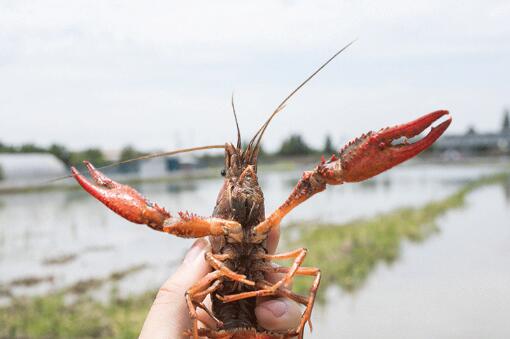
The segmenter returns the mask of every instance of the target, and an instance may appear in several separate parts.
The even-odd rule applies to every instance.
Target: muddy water
[[[329,303],[317,307],[314,316],[314,338],[506,338],[510,337],[510,250],[510,209],[508,192],[498,185],[478,190],[470,195],[466,209],[452,211],[439,220],[440,234],[421,244],[406,244],[400,260],[389,268],[382,265],[376,269],[363,288],[352,295],[335,287],[327,291]],[[147,268],[118,282],[121,293],[135,293],[158,287],[173,270],[191,241],[175,238],[126,222],[80,191],[54,192],[0,196],[0,284],[6,285],[20,279],[43,278],[40,283],[12,288],[14,294],[38,294],[93,277],[106,277],[113,272],[142,264],[149,264]],[[316,220],[341,222],[390,210],[404,205],[417,206],[449,195],[469,179],[498,170],[496,166],[411,166],[397,168],[365,184],[346,185],[329,189],[297,209],[287,220]],[[172,211],[189,210],[204,215],[210,214],[221,182],[219,174],[217,180],[200,180],[176,185],[154,184],[137,186],[144,194]],[[301,172],[267,173],[261,170],[261,184],[265,193],[267,210],[272,211],[285,197]],[[96,292],[99,298],[106,294],[106,287]]]

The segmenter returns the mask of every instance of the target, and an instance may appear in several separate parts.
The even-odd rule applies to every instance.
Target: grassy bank
[[[115,283],[130,275],[148,268],[144,263],[121,270],[113,272],[102,278],[94,278],[83,280],[44,296],[30,297],[12,297],[9,305],[0,308],[0,338],[133,338],[137,337],[149,308],[154,298],[154,292],[149,292],[125,298],[119,297],[116,291]],[[112,286],[108,302],[104,303],[93,299],[89,293],[107,284]],[[8,286],[0,286],[9,295],[9,288],[18,284],[16,280]]]
[[[361,287],[375,267],[382,263],[390,264],[399,259],[402,241],[421,242],[438,232],[437,219],[448,211],[463,206],[467,195],[480,187],[493,184],[508,183],[510,175],[506,173],[480,179],[466,184],[453,194],[441,200],[435,201],[416,208],[402,208],[370,218],[354,221],[344,224],[301,224],[292,225],[282,234],[296,236],[294,240],[284,240],[284,246],[290,248],[304,246],[310,249],[305,265],[321,267],[323,274],[323,279],[320,291],[325,291],[328,286],[337,285],[348,291],[352,291]],[[44,296],[36,297],[12,297],[9,305],[0,307],[0,338],[136,338],[154,297],[154,291],[121,299],[113,288],[108,302],[100,302],[90,297],[90,292],[109,282],[114,282],[146,267],[142,265],[115,272],[101,279],[93,279],[81,282]],[[297,291],[305,294],[310,282],[308,278],[307,280],[297,280],[294,286]]]
[[[112,295],[108,303],[100,303],[85,294],[70,304],[65,293],[58,293],[45,296],[29,298],[15,298],[10,305],[0,310],[0,338],[137,338],[145,317],[154,297],[153,293],[147,293],[127,298],[119,298]]]
[[[347,291],[354,291],[363,285],[369,275],[379,263],[391,264],[399,258],[402,241],[421,242],[439,231],[436,220],[447,211],[464,206],[467,195],[478,188],[488,185],[509,183],[510,173],[505,173],[483,178],[467,183],[455,193],[441,200],[431,202],[420,207],[412,208],[402,208],[366,219],[357,220],[343,224],[331,224],[311,223],[290,225],[290,230],[297,232],[297,240],[284,242],[286,248],[308,247],[309,251],[305,262],[306,266],[320,267],[323,274],[320,290],[325,291],[329,285],[336,285]],[[303,279],[297,279],[293,289],[306,294],[310,282]]]

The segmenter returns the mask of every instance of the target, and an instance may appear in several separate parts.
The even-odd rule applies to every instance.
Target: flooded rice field
[[[507,320],[510,308],[510,187],[498,184],[480,187],[467,195],[465,206],[450,211],[436,219],[438,230],[434,235],[421,242],[403,241],[399,257],[391,265],[377,264],[361,287],[353,291],[329,284],[315,310],[313,338],[510,338],[510,324]],[[172,273],[192,241],[169,236],[125,221],[79,190],[0,195],[0,298],[5,304],[11,296],[40,295],[62,288],[74,289],[78,293],[91,290],[94,296],[100,300],[107,297],[113,284],[121,295],[135,294],[155,289]],[[341,223],[389,212],[403,206],[418,207],[453,194],[469,181],[502,170],[499,165],[455,166],[414,164],[396,168],[366,183],[331,187],[296,209],[283,223],[283,227],[294,222],[327,223]],[[218,178],[168,184],[144,184],[135,186],[148,197],[173,212],[187,210],[203,215],[211,214],[222,179],[218,170]],[[266,172],[262,168],[259,173],[266,200],[266,213],[270,212],[286,198],[302,171]]]

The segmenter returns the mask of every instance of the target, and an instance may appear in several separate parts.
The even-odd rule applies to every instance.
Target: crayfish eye
[[[222,177],[225,177],[226,175],[226,170],[224,169],[222,169],[220,173]]]

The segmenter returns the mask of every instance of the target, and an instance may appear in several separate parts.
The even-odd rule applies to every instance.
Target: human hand
[[[204,254],[210,249],[208,242],[204,239],[198,239],[188,251],[181,265],[177,270],[161,287],[147,316],[140,335],[141,339],[178,338],[183,337],[183,332],[192,327],[185,299],[185,291],[210,272],[211,268],[204,258]],[[268,330],[283,331],[297,327],[300,321],[302,311],[300,306],[295,302],[285,298],[265,298],[258,300],[255,312],[259,324]],[[274,254],[278,241],[280,230],[276,229],[269,234],[268,241],[268,251]],[[199,320],[214,328],[215,324],[202,309],[197,310]],[[279,277],[269,277],[270,280],[277,280]]]

